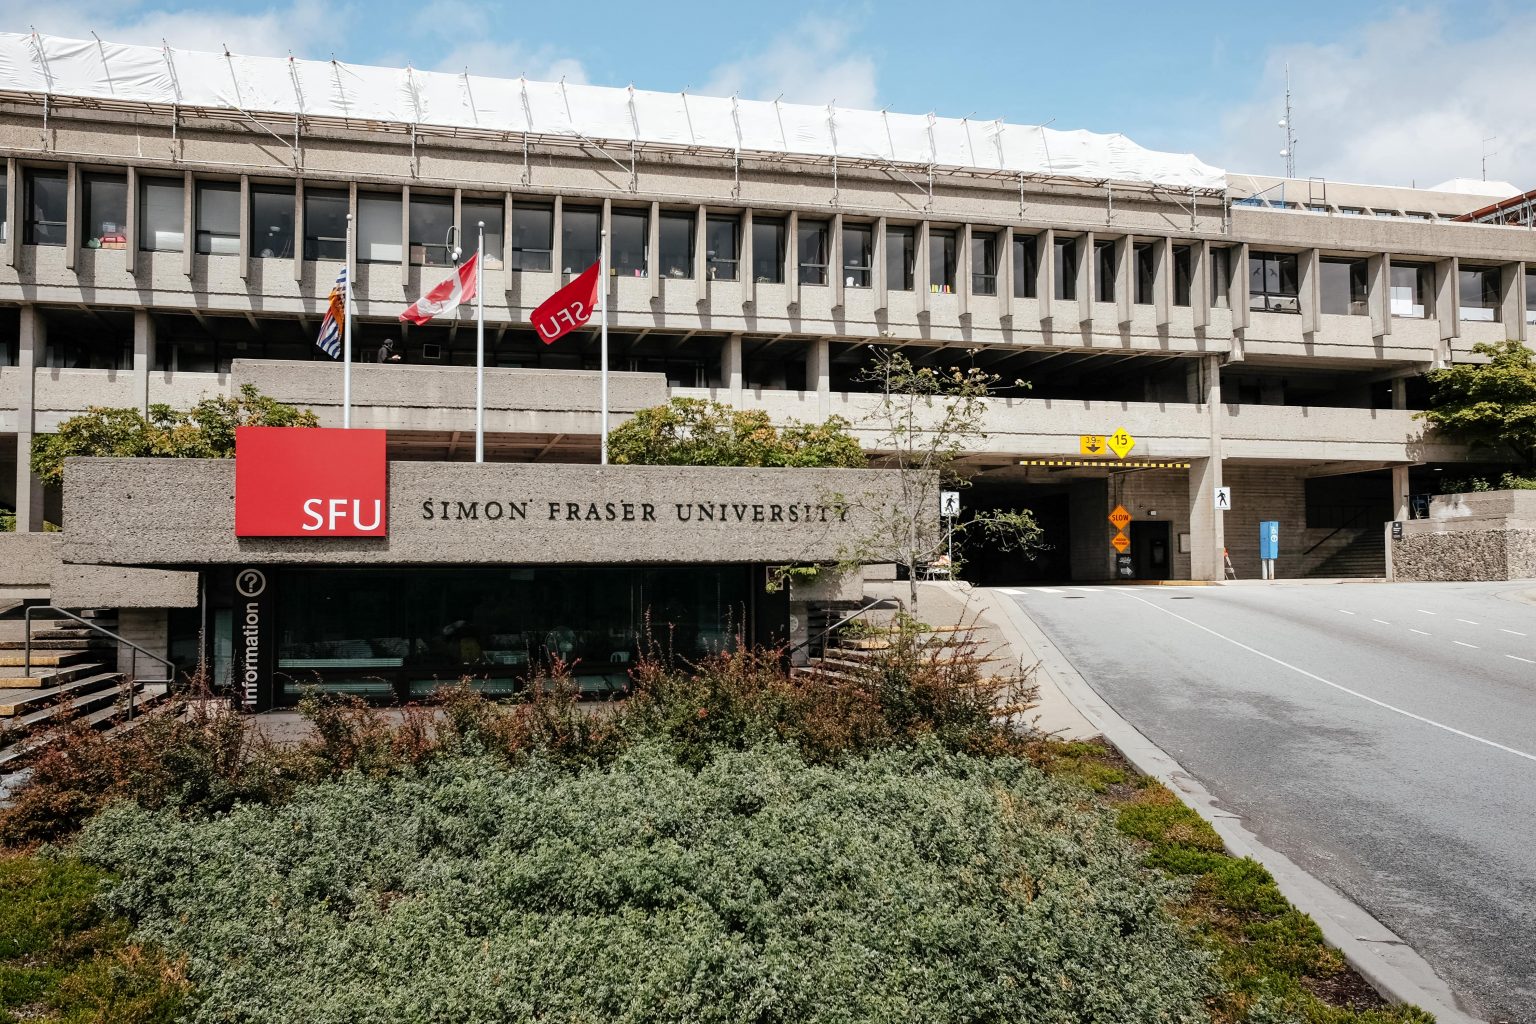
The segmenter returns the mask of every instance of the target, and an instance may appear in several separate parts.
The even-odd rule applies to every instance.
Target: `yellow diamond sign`
[[[1111,523],[1119,530],[1123,530],[1132,520],[1132,515],[1125,509],[1123,505],[1117,505],[1108,518]]]
[[[1104,439],[1108,446],[1115,454],[1117,458],[1124,459],[1136,444],[1136,439],[1121,427]]]
[[[1123,554],[1130,544],[1127,537],[1124,533],[1117,533],[1111,542],[1113,547],[1119,552]]]

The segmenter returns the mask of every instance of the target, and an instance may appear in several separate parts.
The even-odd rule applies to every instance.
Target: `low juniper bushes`
[[[1136,776],[1104,746],[1026,739],[998,717],[1011,698],[969,664],[904,634],[852,684],[786,677],[776,656],[750,650],[679,668],[643,662],[624,706],[582,707],[564,678],[534,680],[524,703],[496,706],[463,686],[444,691],[438,704],[384,714],[353,701],[306,701],[315,736],[296,747],[256,743],[238,719],[188,706],[186,716],[151,719],[119,741],[68,729],[37,763],[34,783],[0,819],[0,843],[73,843],[20,862],[104,875],[101,903],[155,959],[117,986],[154,1012],[74,1013],[68,984],[39,981],[21,1003],[0,977],[0,1019],[163,1020],[170,1006],[199,1021],[840,1021],[1216,1021],[1396,1024],[1429,1020],[1417,1010],[1387,1008],[1346,970],[1311,921],[1288,906],[1260,865],[1225,857],[1211,829],[1155,782]],[[26,956],[26,972],[68,963],[79,936],[67,928]]]

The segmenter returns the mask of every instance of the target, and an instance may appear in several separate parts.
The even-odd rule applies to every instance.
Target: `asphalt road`
[[[1536,1022],[1536,591],[1528,584],[1279,585],[1266,586],[1006,588],[1087,681],[1117,712],[1181,763],[1265,842],[1361,905],[1413,946],[1453,988],[1469,1013],[1495,1021]]]

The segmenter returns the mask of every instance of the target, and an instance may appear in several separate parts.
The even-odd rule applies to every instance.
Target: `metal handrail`
[[[1325,544],[1342,531],[1346,529],[1356,528],[1356,524],[1372,510],[1369,506],[1359,506],[1354,514],[1347,520],[1309,548],[1303,553],[1303,557],[1310,554],[1318,548]]]
[[[828,626],[819,633],[789,648],[787,654],[792,655],[799,650],[821,640],[837,629],[847,624],[872,609],[885,605],[889,602],[894,602],[898,608],[904,609],[904,604],[900,598],[892,596],[872,599],[856,610],[834,623]]]
[[[139,682],[170,685],[174,683],[175,665],[170,660],[149,651],[114,632],[64,609],[49,605],[32,605],[24,609],[24,677],[31,679],[32,629],[33,612],[42,611],[57,613],[132,649],[136,653],[131,665],[130,677],[128,681],[126,715],[128,721],[133,718],[135,688]],[[166,670],[166,679],[137,680],[136,675],[136,656],[140,653],[162,664]]]

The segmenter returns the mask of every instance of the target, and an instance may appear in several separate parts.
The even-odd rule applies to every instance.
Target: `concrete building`
[[[589,463],[597,460],[597,342],[590,330],[545,347],[529,327],[530,310],[609,247],[614,412],[621,414],[677,396],[709,397],[785,420],[843,416],[863,432],[876,398],[858,376],[876,346],[894,347],[921,363],[974,365],[1029,384],[991,402],[987,439],[968,455],[966,507],[1031,507],[1053,547],[1033,559],[973,559],[981,581],[1224,578],[1224,551],[1238,577],[1258,576],[1258,523],[1281,522],[1280,574],[1381,574],[1384,520],[1410,518],[1410,495],[1432,491],[1438,471],[1463,472],[1471,454],[1436,438],[1416,415],[1426,401],[1424,370],[1474,358],[1473,345],[1526,336],[1532,316],[1536,233],[1461,219],[1490,202],[1486,195],[1230,175],[1196,185],[1168,184],[1167,174],[1039,170],[1008,170],[999,135],[996,168],[943,157],[930,120],[928,161],[669,142],[611,135],[520,132],[357,117],[285,115],[239,99],[240,74],[227,102],[183,105],[142,98],[112,77],[107,46],[98,95],[0,81],[0,154],[5,159],[0,284],[0,506],[14,507],[20,532],[72,524],[63,496],[39,485],[27,467],[32,438],[90,406],[180,406],[248,384],[340,425],[339,368],[313,344],[353,218],[357,372],[353,425],[388,429],[391,459],[454,461],[473,457],[473,319],[403,329],[395,318],[485,232],[489,459],[502,462]],[[1108,513],[1121,504],[1132,514],[1128,569],[1117,565]],[[1085,454],[1080,435],[1133,434],[1127,457]],[[384,338],[397,339],[403,365],[366,365]],[[60,75],[38,40],[42,83]],[[1215,510],[1217,488],[1231,488],[1231,511]],[[97,61],[88,42],[68,59]],[[843,111],[824,115],[834,139]]]

